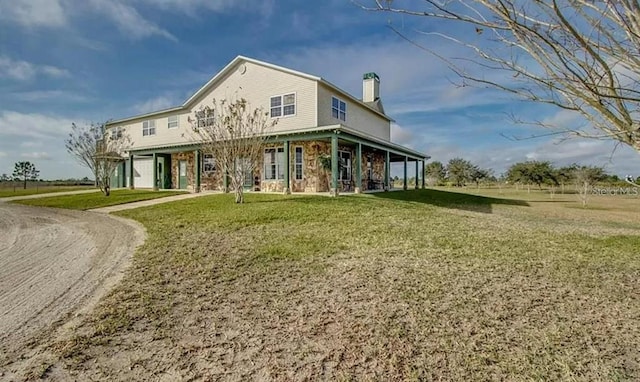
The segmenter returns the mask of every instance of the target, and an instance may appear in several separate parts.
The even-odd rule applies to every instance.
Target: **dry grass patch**
[[[606,215],[600,210],[571,209],[560,203],[531,202],[448,195],[426,190],[387,195],[336,198],[248,194],[246,206],[235,206],[228,195],[210,196],[119,213],[140,221],[148,228],[149,240],[138,253],[122,284],[108,296],[78,330],[74,338],[51,345],[60,359],[46,371],[53,379],[69,377],[85,380],[358,380],[532,380],[619,381],[640,379],[640,341],[639,230],[618,214]],[[586,229],[557,229],[566,225],[579,226],[586,220],[590,222]],[[613,221],[625,227],[611,227]]]

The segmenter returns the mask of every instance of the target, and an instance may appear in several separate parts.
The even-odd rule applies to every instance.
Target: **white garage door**
[[[153,158],[134,158],[134,177],[135,175],[134,184],[134,188],[153,188]]]

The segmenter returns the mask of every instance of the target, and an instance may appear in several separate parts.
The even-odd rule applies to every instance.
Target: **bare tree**
[[[596,182],[603,180],[607,175],[601,167],[587,166],[576,166],[573,172],[573,178],[576,184],[576,190],[578,193],[578,198],[584,208],[592,191],[592,189]]]
[[[131,143],[129,136],[125,134],[123,129],[116,127],[107,130],[104,124],[95,124],[79,126],[74,123],[72,126],[72,130],[65,142],[65,146],[68,152],[82,165],[90,169],[95,177],[96,183],[105,196],[110,196],[110,189],[111,177],[118,165],[124,161],[124,155]]]
[[[468,30],[459,27],[456,33],[418,32],[433,37],[438,37],[469,50],[472,57],[452,58],[419,43],[414,36],[408,36],[405,31],[391,26],[396,33],[444,61],[462,79],[462,85],[474,84],[499,89],[531,101],[554,105],[562,109],[578,113],[589,123],[588,127],[553,126],[543,121],[527,121],[539,126],[555,128],[553,134],[560,133],[566,136],[613,139],[640,151],[640,91],[639,87],[640,55],[640,5],[637,0],[424,0],[413,8],[395,8],[392,0],[352,0],[368,10],[389,12],[419,17],[429,17],[469,25]],[[483,74],[478,75],[471,71],[481,69]],[[361,5],[365,1],[371,5]]]
[[[210,154],[214,157],[216,169],[224,176],[228,177],[231,187],[234,191],[236,203],[244,203],[244,180],[248,173],[252,177],[262,162],[266,141],[271,128],[277,123],[276,119],[269,121],[269,113],[260,108],[252,109],[246,99],[242,98],[237,100],[229,101],[225,99],[219,100],[214,99],[211,107],[207,106],[197,111],[194,118],[188,118],[204,153]]]

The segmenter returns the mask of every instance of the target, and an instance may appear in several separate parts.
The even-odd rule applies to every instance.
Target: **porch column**
[[[333,196],[338,196],[339,193],[338,188],[338,175],[339,171],[338,154],[338,138],[336,134],[333,134],[331,138],[331,154],[332,176],[332,180],[330,190],[330,194]]]
[[[195,150],[194,153],[194,158],[195,184],[194,191],[198,194],[201,190],[201,159],[200,150]]]
[[[125,188],[127,179],[126,178],[126,161],[123,161],[120,167],[119,172],[120,170],[122,175],[119,184],[120,182],[120,187]]]
[[[290,144],[289,140],[285,140],[284,143],[284,181],[283,194],[291,194],[290,179]]]
[[[356,193],[361,193],[362,191],[362,144],[358,141],[356,148],[356,177],[354,191]]]
[[[157,153],[153,153],[152,158],[153,156],[153,189],[154,191],[158,191],[158,167]]]
[[[407,178],[408,174],[407,168],[408,162],[408,158],[406,155],[404,158],[404,176],[403,185],[403,189],[406,190],[408,189],[408,182]]]
[[[422,183],[421,188],[424,189],[425,187],[425,162],[426,161],[422,160]]]
[[[418,189],[419,187],[419,163],[417,159],[416,158],[415,165],[415,189]]]
[[[134,161],[132,153],[129,157],[129,173],[130,177],[129,184],[129,188],[133,190],[134,188]]]
[[[384,181],[385,183],[385,191],[389,191],[391,189],[390,178],[390,152],[386,150],[385,167]]]

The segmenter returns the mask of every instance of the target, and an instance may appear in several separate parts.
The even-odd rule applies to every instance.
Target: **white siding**
[[[180,113],[175,112],[171,113],[166,113],[146,118],[140,118],[122,125],[113,125],[124,127],[131,140],[131,145],[133,149],[138,149],[155,146],[177,144],[189,142],[195,139],[195,136],[188,121],[189,114],[185,112]],[[143,122],[149,120],[155,120],[155,135],[143,136]],[[169,129],[168,126],[168,115],[178,115],[178,127]]]
[[[390,141],[390,122],[359,103],[354,102],[342,94],[338,93],[320,83],[318,86],[318,126],[341,124],[351,128],[368,134],[378,138]],[[346,121],[342,121],[332,116],[332,97],[334,96],[347,103],[347,112]]]
[[[148,117],[140,117],[124,123],[111,125],[123,127],[132,141],[131,148],[135,150],[196,142],[199,137],[194,133],[188,120],[200,107],[212,105],[212,100],[246,98],[253,108],[261,107],[268,113],[270,109],[270,99],[274,96],[296,93],[296,115],[280,117],[272,132],[282,132],[331,125],[340,124],[390,142],[390,121],[374,112],[366,106],[317,81],[251,62],[239,61],[234,67],[230,67],[223,78],[218,79],[199,98],[191,100],[188,109],[170,111]],[[346,121],[342,121],[332,116],[331,105],[332,95],[347,103],[347,114]],[[143,136],[143,121],[155,119],[155,135]],[[178,128],[168,129],[168,116],[178,116]]]
[[[296,93],[296,114],[292,116],[280,117],[273,131],[278,132],[316,126],[316,82],[312,80],[249,62],[242,62],[246,69],[243,74],[238,69],[240,65],[230,71],[229,75],[220,82],[202,98],[197,100],[191,110],[196,112],[202,106],[211,105],[213,99],[222,99],[245,98],[250,104],[252,108],[262,107],[268,113],[270,109],[270,98],[274,96],[292,93]]]
[[[316,109],[317,91],[316,81],[305,78],[249,62],[240,62],[226,77],[217,82],[200,99],[195,99],[188,110],[168,112],[148,117],[141,117],[123,124],[116,124],[111,126],[123,126],[132,141],[131,149],[141,149],[159,146],[185,143],[197,141],[198,137],[192,130],[188,118],[203,106],[210,106],[214,98],[218,100],[222,99],[245,98],[250,104],[252,108],[262,107],[268,113],[270,109],[270,98],[274,96],[292,93],[296,93],[296,113],[292,116],[280,117],[272,132],[279,132],[304,128],[315,127],[317,119]],[[142,128],[143,120],[156,119],[156,133],[152,136],[143,136]],[[167,129],[169,115],[179,115],[179,128]],[[245,65],[246,70],[242,73],[237,69],[241,65]]]

